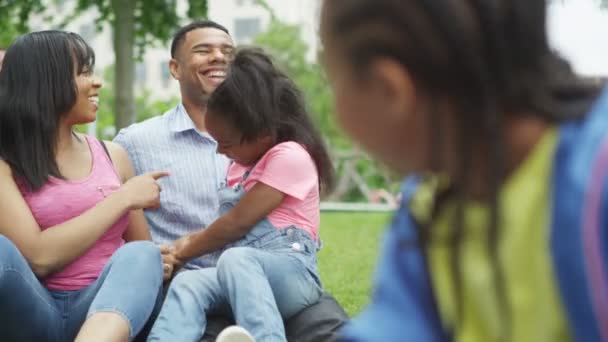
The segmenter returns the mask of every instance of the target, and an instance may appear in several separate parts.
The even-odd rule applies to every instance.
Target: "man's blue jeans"
[[[116,251],[105,266],[97,280],[85,289],[70,291],[47,290],[36,277],[25,259],[13,243],[0,234],[0,339],[10,341],[66,341],[74,339],[86,318],[97,312],[113,312],[121,315],[129,324],[132,339],[143,327],[152,311],[161,289],[162,281],[162,264],[159,248],[150,242],[142,241],[127,243]]]

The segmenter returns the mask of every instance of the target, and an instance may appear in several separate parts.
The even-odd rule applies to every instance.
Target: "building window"
[[[260,33],[261,29],[260,18],[237,18],[234,22],[234,35],[237,42],[242,43],[251,43],[257,34]]]

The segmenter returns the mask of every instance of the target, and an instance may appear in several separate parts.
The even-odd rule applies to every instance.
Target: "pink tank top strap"
[[[116,169],[107,149],[107,144],[105,148],[103,142],[95,137],[87,135],[85,135],[85,139],[86,139],[91,150],[94,166],[92,172],[94,171],[106,173],[110,171],[120,180],[122,179]],[[95,171],[96,166],[101,168]]]

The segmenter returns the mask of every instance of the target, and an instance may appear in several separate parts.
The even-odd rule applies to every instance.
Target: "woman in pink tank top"
[[[102,82],[93,74],[94,53],[84,40],[76,34],[59,31],[43,31],[24,35],[16,39],[7,50],[0,76],[0,216],[0,338],[12,341],[123,341],[134,338],[147,321],[155,305],[162,285],[163,275],[160,250],[152,244],[142,209],[158,207],[160,192],[156,179],[168,175],[163,172],[153,172],[136,177],[125,151],[111,142],[106,145],[95,138],[75,133],[72,125],[95,121]]]

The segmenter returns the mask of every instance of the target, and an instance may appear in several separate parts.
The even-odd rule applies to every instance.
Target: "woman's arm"
[[[191,233],[175,242],[176,250],[175,254],[180,263],[182,264],[193,258],[203,255],[218,249],[229,243],[237,240],[246,234],[257,223],[264,218],[280,205],[285,197],[284,193],[272,187],[260,182],[258,182],[249,190],[233,208],[224,215],[219,218],[206,228],[197,232]]]
[[[148,228],[147,222],[142,209],[138,209],[136,210],[131,210],[129,216],[129,224],[122,238],[127,242],[132,241],[147,240],[151,242],[152,238]]]
[[[120,177],[123,184],[135,176],[135,171],[126,151],[119,145],[113,142],[105,141],[109,153],[113,163]],[[131,210],[129,216],[129,224],[123,236],[125,241],[151,240],[151,236],[149,230],[147,222],[142,209],[138,209],[136,210]]]
[[[38,277],[44,277],[60,269],[80,256],[94,244],[97,239],[129,210],[134,208],[155,207],[159,206],[159,188],[155,181],[159,177],[167,176],[166,172],[152,172],[133,179],[90,209],[78,216],[65,222],[41,231],[39,226],[14,181],[10,167],[4,161],[0,161],[0,187],[2,194],[0,201],[0,234],[4,235],[14,243],[28,261],[34,272]]]

